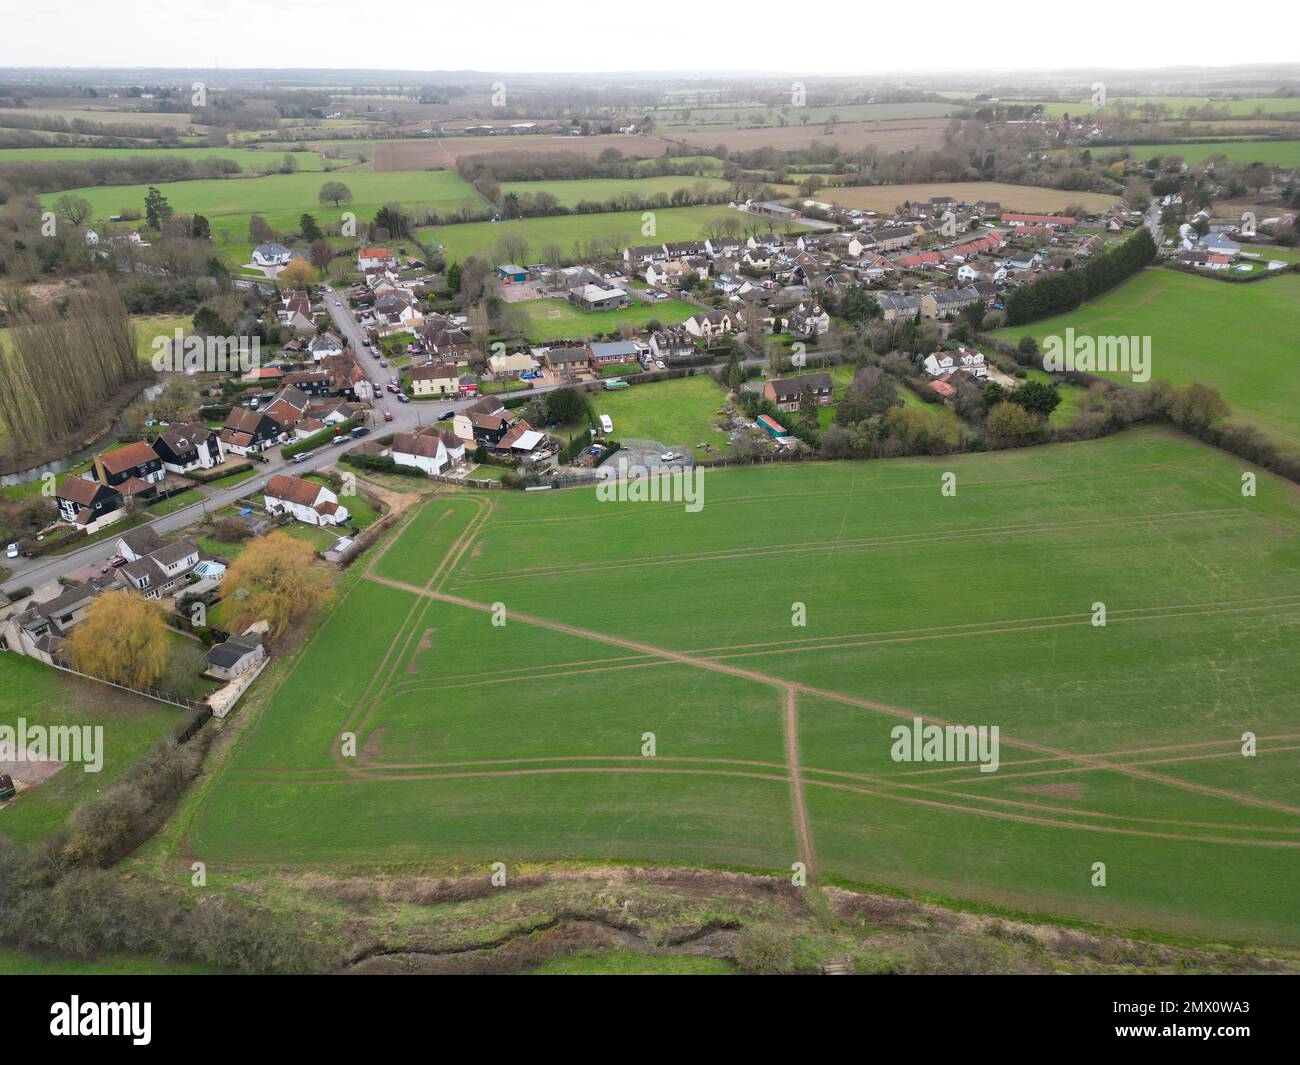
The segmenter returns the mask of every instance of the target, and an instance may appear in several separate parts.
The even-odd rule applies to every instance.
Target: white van
[[[604,434],[608,435],[613,432],[613,426],[612,421],[608,415],[601,414],[599,417],[600,426]]]

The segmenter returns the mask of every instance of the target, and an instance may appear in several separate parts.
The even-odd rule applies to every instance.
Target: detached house
[[[793,335],[806,337],[823,335],[829,330],[830,320],[829,314],[819,305],[813,302],[803,301],[790,311],[787,319],[788,331]]]
[[[118,580],[151,600],[175,594],[199,561],[199,550],[195,542],[189,539],[183,539],[174,543],[157,546],[145,554],[139,555],[117,570]],[[118,541],[120,550],[122,544],[128,540],[124,537]]]
[[[96,475],[102,483],[117,488],[125,494],[152,494],[137,492],[127,493],[126,488],[130,482],[137,481],[146,486],[151,486],[164,479],[165,473],[161,459],[150,445],[140,440],[95,456]]]
[[[444,364],[433,364],[412,369],[409,374],[410,378],[412,394],[418,397],[427,396],[456,397],[459,393],[459,376],[455,367]]]
[[[336,495],[326,486],[291,475],[279,474],[271,478],[266,487],[264,496],[267,513],[274,515],[289,514],[302,523],[319,526],[328,526],[345,524],[350,516],[347,508],[339,503]]]
[[[649,343],[652,355],[657,359],[667,362],[684,359],[693,358],[697,353],[691,334],[682,326],[674,326],[666,330],[656,331],[651,335]]]
[[[161,461],[164,469],[176,473],[185,473],[195,468],[206,469],[221,464],[225,457],[219,435],[200,422],[170,428],[153,441],[153,450]]]
[[[114,488],[89,478],[73,475],[66,478],[56,489],[55,498],[62,520],[91,532],[124,516],[121,494]]]
[[[426,427],[415,433],[399,433],[395,435],[391,449],[393,461],[399,465],[416,467],[431,475],[441,474],[448,467],[464,460],[466,444],[453,433],[436,427]]]
[[[729,312],[717,310],[695,314],[686,319],[682,325],[691,336],[700,338],[708,342],[736,329],[735,322]]]
[[[280,441],[286,428],[264,412],[253,411],[242,408],[236,408],[231,410],[219,435],[222,446],[227,450],[241,456],[262,451]]]
[[[967,306],[982,301],[979,292],[972,287],[968,286],[958,290],[929,293],[921,298],[921,311],[923,316],[929,318],[946,318],[954,316]]]
[[[826,405],[832,403],[832,380],[829,374],[817,373],[777,380],[769,380],[764,387],[764,398],[775,404],[780,411],[789,412],[798,410],[801,397],[806,389],[811,391],[818,405]]]

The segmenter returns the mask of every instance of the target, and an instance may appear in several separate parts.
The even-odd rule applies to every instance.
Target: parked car
[[[10,559],[15,559],[19,557],[19,551],[18,544],[16,542],[8,544],[6,551],[6,557]]]
[[[351,436],[353,439],[362,437],[370,433],[370,429],[365,426],[356,426],[351,431]]]
[[[381,367],[388,368],[389,364],[386,359],[381,359],[380,362]]]
[[[454,410],[447,410],[437,416],[437,421],[444,421],[453,418],[455,413]]]
[[[344,443],[350,438],[342,435],[335,435],[331,442],[332,445],[336,445]]]
[[[655,365],[657,369],[661,370],[665,369],[665,364],[663,360],[656,360]]]
[[[387,387],[387,391],[394,394],[400,394],[401,391],[399,385],[390,383]]]
[[[301,463],[303,462],[315,453],[311,451],[297,453],[290,459],[295,463]]]
[[[119,554],[110,559],[110,565],[114,568],[119,568],[127,564],[128,560],[122,555]]]
[[[660,457],[661,461],[669,462],[675,460],[676,456],[674,452],[671,451],[662,453]]]
[[[388,410],[383,410],[383,417],[385,422],[391,422],[394,416],[392,412]]]

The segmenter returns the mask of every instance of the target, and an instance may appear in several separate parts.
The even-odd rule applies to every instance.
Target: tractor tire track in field
[[[939,533],[917,533],[894,536],[841,539],[826,543],[805,542],[764,547],[720,549],[708,552],[665,554],[601,562],[600,571],[709,562],[741,561],[785,555],[795,555],[961,541],[976,536],[1021,535],[1040,533],[1069,532],[1100,528],[1106,529],[1164,521],[1251,516],[1240,508],[1214,508],[1202,510],[1111,518],[1082,519],[1066,522],[1039,522],[976,527]],[[552,576],[592,572],[590,562],[575,562],[513,571],[497,572],[481,576],[463,575],[458,578],[457,584],[493,582],[540,576]]]
[[[954,724],[932,715],[919,715],[910,710],[800,683],[794,683],[755,671],[677,652],[548,619],[515,612],[511,617],[525,623],[645,654],[656,655],[674,661],[777,687],[789,684],[795,691],[887,714],[909,721],[918,716],[938,725]],[[1113,763],[1094,755],[1083,755],[1032,742],[1003,736],[1002,740],[1011,746],[1093,767],[1112,771],[1166,786],[1300,816],[1300,807],[1234,792],[1230,790],[1171,778],[1120,763]],[[447,593],[428,591],[403,582],[374,577],[383,583],[481,612],[491,612],[491,605]]]

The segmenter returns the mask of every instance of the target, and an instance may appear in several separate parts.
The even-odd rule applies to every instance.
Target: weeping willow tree
[[[76,430],[94,409],[125,384],[142,376],[133,328],[120,297],[108,279],[99,279],[72,294],[63,313],[52,303],[33,303],[15,308],[10,315],[10,344],[0,352],[0,417],[14,451],[33,450],[62,435]]]

